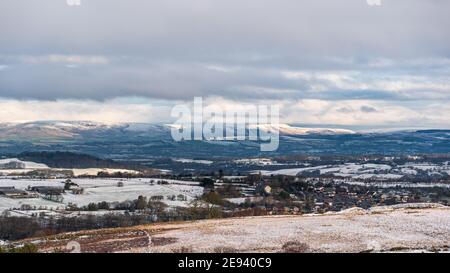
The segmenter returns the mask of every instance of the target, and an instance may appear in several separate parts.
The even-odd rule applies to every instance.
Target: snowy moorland
[[[299,216],[268,216],[235,218],[178,223],[162,223],[133,227],[70,233],[44,238],[29,239],[25,241],[37,244],[40,250],[44,252],[65,249],[68,242],[73,241],[79,243],[82,252],[235,252],[424,252],[449,252],[450,238],[450,208],[435,204],[416,204],[374,208],[370,210],[350,209],[342,212],[319,215],[315,214]]]

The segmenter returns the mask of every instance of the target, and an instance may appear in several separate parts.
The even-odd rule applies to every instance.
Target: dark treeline
[[[119,162],[112,160],[108,159],[104,159],[89,155],[85,154],[81,154],[69,152],[47,152],[25,152],[16,156],[21,160],[42,163],[52,168],[118,168],[127,169],[142,170],[146,170],[150,168],[144,166],[137,163],[127,162]]]
[[[46,236],[67,232],[108,228],[127,227],[158,222],[181,221],[185,221],[242,216],[252,216],[267,215],[266,211],[256,207],[251,207],[235,212],[225,212],[221,206],[210,204],[205,204],[199,201],[195,201],[187,208],[179,207],[168,210],[163,209],[165,206],[160,202],[146,201],[146,197],[141,197],[131,202],[133,208],[122,213],[114,213],[112,212],[101,215],[89,214],[82,214],[72,217],[50,217],[43,215],[38,215],[31,217],[0,216],[0,240],[5,240],[12,241],[26,238]],[[92,211],[96,211],[102,209],[106,209],[109,204],[105,202],[91,203],[86,209]],[[211,202],[216,200],[213,198],[209,198]]]
[[[52,235],[65,232],[106,228],[126,227],[144,224],[152,223],[156,221],[183,220],[187,218],[180,215],[167,215],[158,219],[154,215],[142,214],[114,214],[111,213],[103,215],[82,215],[74,217],[49,218],[40,216],[36,217],[12,217],[0,216],[0,239],[12,241],[26,238]]]

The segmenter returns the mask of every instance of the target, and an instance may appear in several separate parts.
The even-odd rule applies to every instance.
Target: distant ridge
[[[122,162],[136,161],[143,165],[150,165],[155,159],[164,158],[201,158],[206,159],[226,157],[241,158],[261,156],[260,145],[254,141],[221,139],[217,141],[174,141],[171,135],[171,127],[166,124],[132,123],[107,124],[85,121],[41,121],[22,123],[0,123],[0,156],[15,157],[23,152],[60,151],[93,155],[99,158],[107,158]],[[280,124],[279,148],[275,151],[264,155],[369,155],[374,154],[381,155],[450,154],[450,130],[428,129],[424,128],[392,131],[366,132],[332,128],[309,128],[284,124]],[[269,125],[258,125],[262,129],[271,129]],[[259,128],[252,126],[246,133]]]
[[[118,162],[108,159],[102,159],[91,155],[74,153],[68,152],[25,152],[18,155],[17,158],[23,161],[29,161],[44,164],[51,168],[65,168],[69,169],[76,168],[102,168],[131,169],[141,169],[146,168],[136,163],[131,164]]]
[[[415,132],[420,133],[450,133],[450,129],[429,129],[425,130],[418,130]]]
[[[351,130],[346,129],[330,128],[314,128],[296,127],[286,124],[280,124],[276,126],[268,124],[258,125],[253,128],[258,128],[261,130],[270,131],[278,128],[280,134],[289,135],[312,135],[316,134],[323,135],[337,135],[356,134],[356,132]]]
[[[0,138],[6,140],[37,140],[56,139],[67,140],[79,138],[90,138],[98,136],[112,136],[113,134],[117,136],[123,135],[134,136],[145,134],[164,134],[169,135],[170,131],[172,125],[164,124],[138,123],[128,123],[106,124],[97,122],[85,121],[35,121],[37,122],[13,123],[0,123]],[[356,132],[345,129],[319,128],[310,128],[296,127],[285,124],[279,124],[278,128],[281,135],[308,135],[313,134],[334,135],[355,134]],[[277,129],[272,125],[254,125],[249,128],[255,130],[258,128],[262,130],[270,130]]]

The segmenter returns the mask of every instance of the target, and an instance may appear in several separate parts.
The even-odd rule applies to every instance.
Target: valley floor
[[[43,238],[32,239],[24,241],[36,243],[42,252],[52,252],[56,249],[66,251],[67,246],[79,245],[82,252],[349,252],[430,251],[449,251],[450,241],[450,207],[431,204],[415,204],[413,205],[400,205],[388,207],[376,207],[366,211],[356,208],[337,213],[318,215],[249,217],[147,225],[134,227],[69,233]]]

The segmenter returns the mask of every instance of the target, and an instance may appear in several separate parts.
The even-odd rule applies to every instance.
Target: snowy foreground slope
[[[56,248],[65,248],[66,244],[72,241],[79,243],[83,252],[110,252],[220,252],[224,251],[241,252],[280,252],[289,251],[286,245],[298,246],[297,250],[311,252],[374,252],[397,251],[449,251],[450,241],[450,208],[438,205],[418,204],[411,206],[378,207],[367,211],[360,209],[353,209],[333,214],[294,216],[272,216],[237,218],[179,223],[157,224],[127,228],[112,229],[64,234],[46,239],[33,239],[39,244],[41,251],[51,251]]]

